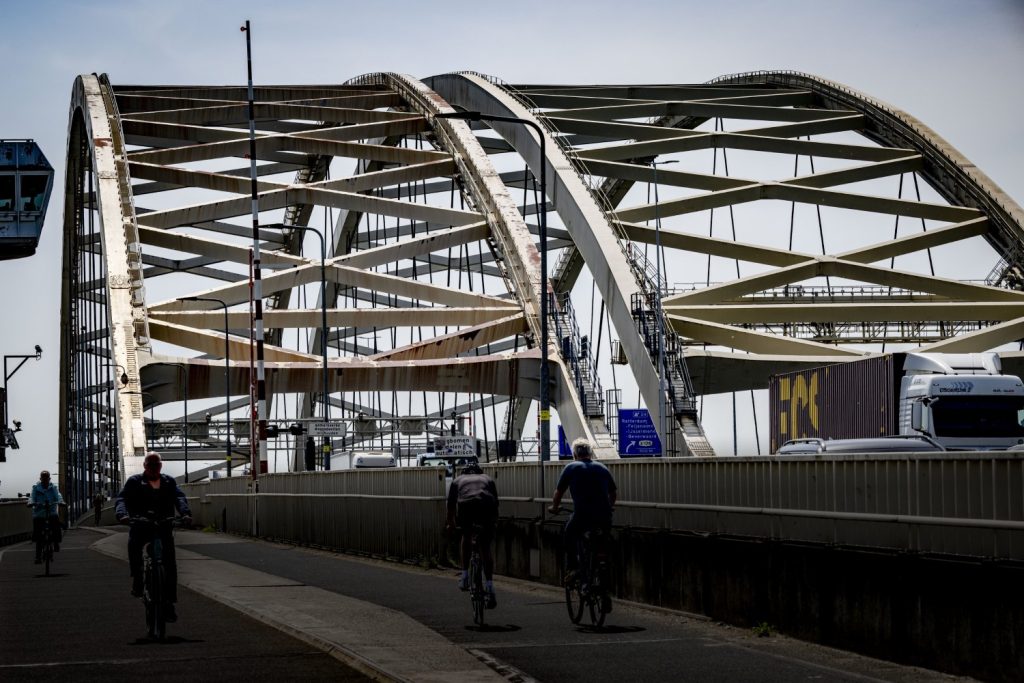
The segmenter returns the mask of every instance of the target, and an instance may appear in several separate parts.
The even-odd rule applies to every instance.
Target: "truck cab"
[[[1024,386],[1019,377],[1001,374],[1001,364],[997,353],[963,354],[933,354],[907,353],[900,393],[900,434],[929,436],[948,450],[1003,450],[1024,443]]]

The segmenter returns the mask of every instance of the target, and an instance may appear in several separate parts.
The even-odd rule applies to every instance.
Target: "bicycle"
[[[50,576],[50,572],[51,564],[55,557],[55,549],[54,536],[52,526],[53,521],[57,516],[47,512],[42,528],[42,547],[41,556],[44,566],[44,576]],[[44,504],[36,504],[37,507]]]
[[[468,530],[470,541],[470,553],[468,574],[470,598],[473,610],[473,622],[479,626],[484,626],[484,611],[486,606],[487,598],[484,581],[483,561],[479,546],[479,539],[483,532],[482,526],[474,522]]]
[[[598,526],[585,530],[578,541],[577,555],[578,559],[577,570],[571,576],[567,570],[563,577],[566,606],[572,624],[580,624],[585,608],[588,612],[591,624],[595,627],[602,627],[612,607],[609,589],[610,577],[607,547],[608,539],[605,529]],[[560,509],[556,512],[564,512]]]
[[[165,596],[167,592],[166,568],[163,563],[163,547],[162,536],[164,531],[172,531],[177,518],[169,517],[157,520],[146,517],[129,517],[129,525],[150,528],[151,538],[143,547],[143,593],[142,598],[145,608],[146,623],[149,637],[159,641],[165,640],[166,632],[167,602]]]

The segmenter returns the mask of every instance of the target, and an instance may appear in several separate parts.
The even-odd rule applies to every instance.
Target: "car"
[[[432,453],[424,453],[419,455],[418,460],[418,465],[432,467],[444,466],[446,469],[447,477],[451,478],[460,473],[462,468],[470,464],[479,464],[477,456],[469,455],[447,455]]]
[[[778,451],[776,455],[802,455],[856,453],[940,452],[946,449],[927,436],[899,435],[873,438],[837,439],[804,438],[787,441]]]

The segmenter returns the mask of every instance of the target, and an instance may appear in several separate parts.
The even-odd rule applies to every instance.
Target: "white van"
[[[367,452],[352,452],[350,461],[353,469],[387,468],[397,467],[397,459],[391,454],[384,451],[369,451]]]
[[[803,455],[826,454],[921,452],[945,451],[946,449],[928,436],[897,435],[885,437],[871,438],[837,439],[804,438],[788,441],[778,450],[777,455]]]

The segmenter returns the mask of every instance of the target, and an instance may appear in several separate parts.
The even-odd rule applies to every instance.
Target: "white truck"
[[[923,435],[947,450],[1002,450],[1024,444],[1024,383],[1016,376],[1002,374],[998,353],[991,352],[974,354],[896,353],[775,376],[770,380],[770,393],[772,453],[789,441],[799,439],[862,439],[901,435]]]

